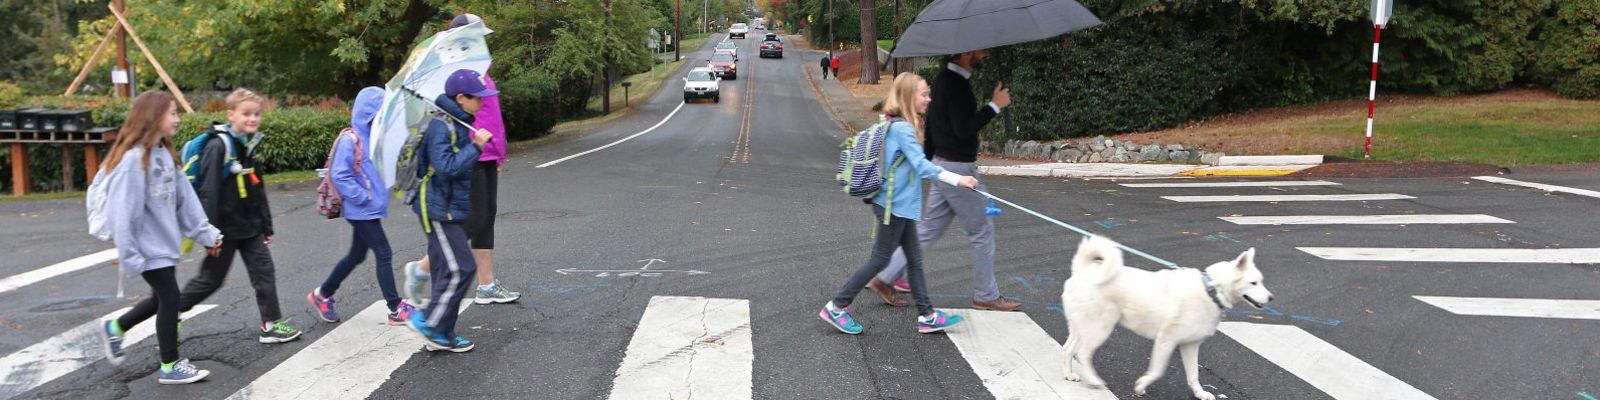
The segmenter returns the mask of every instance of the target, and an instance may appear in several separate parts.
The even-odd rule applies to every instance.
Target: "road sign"
[[[1387,25],[1392,13],[1393,0],[1373,0],[1372,12],[1371,17],[1375,25]]]

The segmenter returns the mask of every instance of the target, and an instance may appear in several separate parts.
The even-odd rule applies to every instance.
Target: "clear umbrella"
[[[476,71],[485,75],[492,61],[485,40],[486,35],[493,32],[480,21],[435,34],[415,47],[394,77],[386,84],[383,103],[373,122],[370,155],[377,165],[383,181],[392,186],[395,182],[395,172],[402,148],[410,136],[419,134],[435,110],[434,99],[443,94],[446,78],[455,71],[465,69]],[[471,128],[469,124],[451,118],[455,122]]]

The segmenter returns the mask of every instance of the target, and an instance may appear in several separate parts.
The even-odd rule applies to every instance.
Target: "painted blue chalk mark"
[[[1332,326],[1337,326],[1343,321],[1336,319],[1331,319],[1315,317],[1297,314],[1291,316],[1292,319],[1316,323]]]
[[[1587,400],[1600,400],[1595,397],[1587,392],[1578,392],[1577,394],[1581,397]]]
[[[1025,291],[1032,293],[1039,291],[1029,281],[1029,280],[1019,276],[1013,276],[1012,280],[1023,286]]]
[[[1095,223],[1103,228],[1109,229],[1124,225],[1126,225],[1126,223],[1121,222],[1110,219],[1096,220]]]
[[[1209,241],[1214,241],[1221,242],[1223,241],[1235,243],[1241,243],[1241,241],[1232,238],[1225,235],[1219,234],[1212,234],[1204,237],[1204,240]]]

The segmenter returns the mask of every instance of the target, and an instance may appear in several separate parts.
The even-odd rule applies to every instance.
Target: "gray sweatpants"
[[[971,247],[974,299],[978,301],[991,301],[1001,296],[998,289],[994,271],[995,240],[993,223],[986,215],[987,199],[973,190],[951,185],[932,179],[932,185],[924,199],[924,209],[921,222],[917,223],[920,248],[926,252],[940,239],[953,220],[960,220],[959,228],[967,234]],[[887,267],[877,275],[881,281],[892,282],[900,276],[906,264],[906,260],[902,251],[896,251]],[[949,171],[958,174],[977,177],[977,168],[975,164],[935,159],[934,163]],[[986,185],[980,183],[979,189],[987,192]]]

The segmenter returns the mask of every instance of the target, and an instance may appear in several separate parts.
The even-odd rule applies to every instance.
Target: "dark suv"
[[[760,47],[759,56],[762,58],[774,57],[772,58],[783,58],[784,52],[782,42],[775,40],[767,40],[762,43]]]

